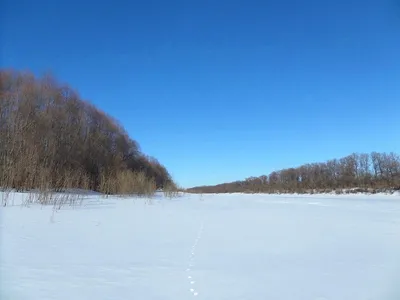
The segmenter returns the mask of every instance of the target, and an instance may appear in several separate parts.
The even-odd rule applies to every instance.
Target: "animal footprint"
[[[190,258],[189,259],[188,267],[186,270],[187,272],[191,272],[192,269],[190,268],[194,267],[195,252],[198,242],[200,241],[204,226],[203,222],[200,227],[196,238],[193,245],[192,245]],[[194,295],[192,296],[197,296],[200,294],[193,287],[195,284],[195,280],[193,280],[193,276],[192,275],[188,275],[187,277],[189,281],[189,283],[192,287],[188,290]]]

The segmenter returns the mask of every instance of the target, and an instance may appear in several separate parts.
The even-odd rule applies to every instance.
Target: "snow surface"
[[[169,299],[214,299],[329,300],[374,300],[400,300],[400,195],[244,195],[240,194],[222,195],[186,195],[173,199],[167,199],[159,195],[150,204],[143,199],[104,198],[90,194],[80,207],[64,207],[53,215],[51,206],[32,205],[28,207],[19,206],[26,194],[12,194],[14,205],[0,208],[0,300],[33,300],[58,299],[62,300]]]

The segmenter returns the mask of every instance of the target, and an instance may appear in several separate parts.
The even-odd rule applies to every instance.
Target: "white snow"
[[[51,206],[32,205],[28,208],[19,205],[27,194],[13,194],[14,204],[0,209],[0,300],[67,300],[168,299],[179,300],[195,298],[213,300],[233,299],[308,300],[400,300],[400,195],[394,195],[202,195],[186,195],[172,200],[157,196],[150,204],[143,199],[103,198],[90,194],[80,207],[65,206],[53,215]]]

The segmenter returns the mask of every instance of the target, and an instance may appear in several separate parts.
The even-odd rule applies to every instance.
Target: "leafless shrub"
[[[10,196],[12,191],[13,190],[5,188],[7,189],[2,189],[0,190],[1,196],[1,201],[2,199],[1,203],[3,207],[5,207],[9,204]]]
[[[163,192],[164,196],[171,199],[171,198],[175,198],[179,196],[179,188],[173,183],[166,183],[163,188]]]
[[[128,196],[133,195],[151,197],[155,194],[157,188],[155,182],[153,178],[148,178],[144,172],[134,172],[127,170],[118,173],[112,176],[103,175],[100,185],[100,191],[106,195],[111,194],[116,194],[122,196]]]
[[[136,191],[138,195],[143,196],[150,197],[154,196],[155,193],[157,189],[156,183],[154,179],[152,178],[147,178],[144,172],[138,172],[134,174],[134,183],[135,191]]]

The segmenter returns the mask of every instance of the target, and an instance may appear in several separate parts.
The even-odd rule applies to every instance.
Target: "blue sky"
[[[400,152],[400,5],[394,0],[345,0],[325,1],[317,0],[291,1],[287,0],[265,1],[204,0],[192,1],[111,1],[98,3],[83,0],[31,1],[3,0],[1,10],[1,67],[12,67],[19,70],[30,70],[39,75],[49,70],[62,82],[68,83],[86,99],[118,119],[133,138],[139,142],[144,152],[157,158],[166,166],[177,181],[185,187],[226,182],[269,173],[274,170],[344,156],[353,152],[388,151]]]

